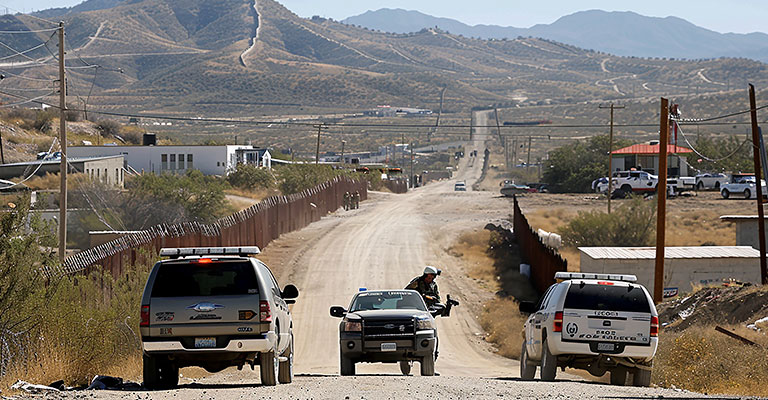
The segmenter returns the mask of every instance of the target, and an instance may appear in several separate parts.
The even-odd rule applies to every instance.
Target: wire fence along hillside
[[[269,197],[261,202],[211,224],[204,224],[195,222],[157,225],[147,230],[126,235],[114,240],[66,258],[62,266],[55,270],[50,268],[44,272],[49,278],[66,274],[81,272],[99,266],[110,271],[115,276],[120,276],[126,267],[142,262],[149,262],[162,247],[193,247],[246,246],[258,245],[261,249],[284,233],[300,229],[318,220],[323,216],[342,207],[345,192],[359,192],[361,200],[367,200],[367,182],[344,177],[338,177],[333,180],[293,195]]]
[[[530,265],[530,279],[532,284],[540,293],[544,293],[548,287],[555,282],[554,276],[556,272],[567,271],[567,260],[561,257],[558,252],[547,246],[543,243],[540,237],[530,226],[526,218],[519,207],[516,195],[514,198],[514,215],[513,219],[514,227],[514,234],[517,240],[523,260]]]

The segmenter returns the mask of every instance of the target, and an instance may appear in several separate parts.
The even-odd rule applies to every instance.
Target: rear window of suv
[[[590,284],[580,285],[574,281],[571,285],[566,296],[564,308],[571,309],[628,312],[651,313],[649,302],[645,293],[642,289],[635,287]]]
[[[159,268],[152,291],[152,297],[179,297],[202,296],[246,295],[258,293],[258,283],[252,263],[245,261],[239,262],[215,262],[204,264],[186,262],[180,263],[164,263]]]

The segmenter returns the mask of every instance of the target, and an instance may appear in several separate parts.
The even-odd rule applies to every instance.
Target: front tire
[[[521,379],[527,381],[533,380],[536,372],[536,366],[531,364],[528,358],[527,347],[525,342],[523,342],[522,346],[520,362],[520,371]]]
[[[636,369],[633,373],[633,385],[639,387],[646,387],[650,386],[651,382],[651,370]]]
[[[610,371],[610,384],[618,386],[623,386],[626,384],[627,376],[627,368],[619,366],[614,369]]]
[[[725,199],[728,199],[730,195],[730,193],[727,189],[723,189],[721,192],[721,196]]]
[[[279,368],[278,379],[279,383],[284,384],[291,383],[293,378],[293,368],[294,346],[294,338],[291,332],[290,338],[290,342],[288,347],[283,354],[284,357],[288,357],[286,361],[280,362]]]
[[[557,361],[556,356],[551,354],[548,345],[547,338],[542,343],[542,355],[541,366],[540,370],[541,380],[546,381],[554,381],[556,377],[557,369]]]
[[[700,181],[696,186],[696,190],[699,191],[700,191],[704,190],[704,186],[703,182]]]
[[[355,376],[355,362],[352,360],[346,357],[341,352],[340,357],[340,376]]]
[[[260,354],[260,376],[262,385],[267,386],[273,386],[277,385],[277,377],[279,373],[279,366],[280,364],[276,349],[268,352]]]
[[[423,358],[420,364],[420,370],[421,376],[435,376],[435,361],[434,354],[424,357]]]

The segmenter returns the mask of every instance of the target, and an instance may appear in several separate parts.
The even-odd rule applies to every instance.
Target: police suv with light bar
[[[199,366],[210,372],[217,372],[231,366],[259,366],[262,384],[291,383],[293,376],[293,324],[288,304],[293,304],[298,296],[297,287],[288,284],[281,290],[267,265],[250,256],[260,253],[258,247],[248,247],[174,248],[161,249],[160,255],[169,259],[157,262],[151,271],[142,296],[140,331],[142,341],[144,386],[148,388],[170,388],[177,385],[180,367]]]
[[[525,302],[520,303],[520,311],[530,314],[524,326],[520,368],[522,380],[532,380],[539,365],[541,380],[554,381],[558,367],[584,369],[596,376],[601,376],[610,371],[610,382],[615,385],[626,385],[628,372],[632,374],[634,386],[650,386],[652,363],[657,349],[659,324],[657,311],[651,297],[645,287],[636,283],[637,279],[634,275],[625,275],[559,272],[554,276],[557,282],[548,289],[537,304]]]

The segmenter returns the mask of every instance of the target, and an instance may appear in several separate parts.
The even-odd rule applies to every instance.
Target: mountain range
[[[419,12],[400,9],[380,9],[344,19],[343,23],[361,26],[386,32],[401,33],[416,32],[424,28],[437,27],[453,34],[486,39],[497,39],[533,36],[553,40],[587,49],[591,49],[623,56],[680,58],[693,59],[727,57],[744,57],[768,62],[768,34],[762,33],[738,34],[731,33],[723,34],[697,26],[683,19],[675,17],[660,18],[643,16],[633,12],[609,12],[598,10],[584,11],[565,16],[550,24],[540,24],[527,28],[505,27],[493,25],[468,25],[453,19],[436,17]]]
[[[363,110],[386,104],[438,109],[442,103],[446,112],[464,112],[474,107],[491,105],[514,106],[656,98],[662,96],[716,93],[745,87],[747,82],[768,88],[768,65],[754,60],[729,58],[693,61],[613,55],[546,38],[521,36],[510,39],[484,40],[432,27],[409,33],[384,33],[319,17],[301,18],[274,0],[89,0],[73,8],[45,10],[34,15],[1,15],[0,31],[29,30],[30,34],[0,35],[0,72],[7,76],[2,81],[3,101],[10,103],[41,96],[51,103],[58,100],[50,93],[57,76],[54,35],[49,31],[60,20],[65,22],[69,97],[73,104],[85,104],[90,111],[252,118],[339,113]]]

